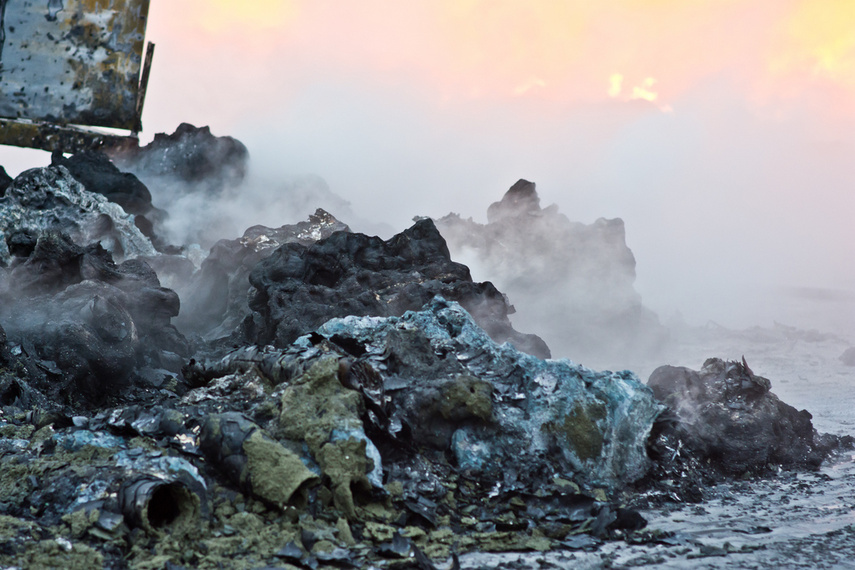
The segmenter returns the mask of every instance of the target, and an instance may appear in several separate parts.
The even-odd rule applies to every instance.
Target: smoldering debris
[[[471,263],[510,297],[516,311],[512,319],[516,326],[537,331],[557,354],[590,363],[624,367],[643,357],[655,355],[667,338],[667,332],[654,313],[645,307],[635,289],[635,258],[626,243],[623,221],[600,219],[589,225],[571,221],[553,205],[542,209],[535,183],[520,179],[500,199],[487,208],[488,223],[484,225],[452,213],[435,221],[455,258]]]
[[[247,173],[249,154],[243,143],[231,137],[213,135],[208,127],[199,128],[187,123],[181,123],[173,134],[157,133],[151,143],[143,147],[128,147],[117,149],[111,153],[111,160],[123,170],[137,175],[150,186],[157,186],[156,179],[161,178],[184,181],[189,184],[200,184],[209,192],[218,192],[230,185],[239,183]],[[203,190],[202,186],[195,186],[195,190]]]
[[[0,198],[4,195],[6,190],[11,183],[13,179],[7,174],[4,168],[0,165]]]
[[[541,357],[549,357],[548,347],[538,336],[517,332],[508,321],[509,306],[506,297],[489,282],[474,283],[467,267],[452,261],[446,244],[431,220],[422,218],[410,228],[386,241],[362,234],[339,232],[308,246],[297,243],[286,243],[256,265],[248,277],[255,290],[248,303],[254,314],[244,321],[242,329],[248,342],[286,346],[307,330],[313,330],[331,318],[347,316],[391,316],[418,309],[437,295],[460,302],[492,337],[501,342],[508,342],[522,350]]]
[[[467,267],[455,262],[433,222],[424,218],[388,241],[355,233],[331,214],[319,209],[306,221],[275,228],[252,226],[238,239],[219,241],[201,263],[186,243],[168,251],[133,246],[136,239],[151,245],[123,209],[84,187],[102,173],[123,181],[100,157],[59,159],[81,171],[72,175],[62,163],[30,171],[14,180],[0,203],[10,214],[1,231],[7,254],[0,270],[0,566],[91,568],[236,567],[433,567],[467,552],[590,550],[616,538],[642,544],[662,539],[630,505],[659,500],[700,500],[708,477],[760,473],[759,465],[813,469],[841,440],[815,434],[806,413],[791,410],[744,364],[710,360],[700,373],[685,371],[643,384],[632,372],[597,372],[572,361],[548,359],[548,347],[538,336],[519,332],[510,323],[511,303],[491,282],[474,282]],[[491,210],[492,225],[524,211],[542,218],[533,189],[522,188]],[[676,493],[665,479],[696,482]],[[92,222],[111,215],[108,231]],[[624,279],[620,299],[633,298]],[[159,152],[169,155],[166,136]]]
[[[172,134],[158,133],[152,142],[144,146],[127,146],[111,149],[109,157],[114,164],[149,189],[151,206],[144,219],[150,222],[150,234],[165,247],[177,244],[182,246],[199,243],[207,247],[213,243],[212,235],[220,230],[219,226],[230,212],[219,211],[220,202],[229,202],[224,197],[232,196],[244,180],[248,169],[249,155],[245,146],[233,137],[213,135],[208,127],[197,127],[183,122]]]
[[[283,217],[301,219],[321,208],[333,214],[354,220],[349,203],[333,193],[322,178],[312,175],[283,178],[280,172],[270,179],[250,175],[248,151],[241,142],[229,136],[216,136],[207,128],[182,123],[173,134],[157,134],[152,142],[142,147],[128,147],[110,150],[110,157],[118,167],[136,177],[149,188],[153,209],[144,219],[151,221],[151,234],[155,236],[156,244],[187,246],[198,244],[206,250],[223,237],[237,235],[248,227],[260,224],[279,225]]]
[[[324,210],[319,209],[306,221],[271,229],[260,225],[248,228],[241,238],[230,240],[224,239],[217,242],[211,249],[198,271],[189,278],[177,279],[176,286],[184,302],[185,309],[178,322],[183,327],[211,340],[230,336],[249,314],[248,299],[250,289],[249,274],[260,261],[274,253],[278,247],[286,243],[295,243],[306,246],[316,241],[330,237],[334,232],[349,231],[349,227]]]
[[[812,415],[806,410],[798,410],[780,400],[771,390],[771,381],[754,373],[743,357],[742,361],[727,361],[717,358],[708,358],[699,371],[667,365],[655,369],[647,382],[657,398],[667,406],[667,410],[658,420],[649,443],[650,455],[656,459],[655,468],[648,473],[648,481],[655,490],[647,494],[644,500],[661,500],[664,496],[696,502],[701,500],[703,487],[726,478],[770,475],[780,470],[817,469],[831,454],[853,447],[853,437],[817,433],[812,423]]]
[[[132,258],[142,255],[156,255],[155,250],[150,240],[142,234],[135,224],[133,216],[126,213],[121,207],[102,196],[89,191],[64,167],[60,165],[28,170],[17,177],[7,188],[0,202],[0,265],[8,266],[11,261],[9,242],[17,232],[37,232],[49,230],[61,231],[69,235],[75,242],[84,246],[97,241],[118,258]]]
[[[55,153],[52,157],[52,165],[62,166],[89,191],[105,196],[108,200],[117,204],[126,212],[133,215],[146,215],[152,210],[152,199],[149,190],[137,177],[130,173],[120,171],[104,153],[95,151],[85,151],[66,158],[60,153]]]
[[[19,376],[20,382],[41,391],[59,405],[87,407],[121,395],[127,397],[134,387],[151,390],[179,370],[183,360],[190,355],[190,347],[185,338],[169,321],[179,312],[179,297],[171,290],[161,287],[156,274],[143,260],[129,260],[117,265],[110,254],[96,243],[84,248],[75,244],[67,234],[48,231],[36,236],[30,250],[16,249],[13,262],[0,278],[0,317],[5,325],[6,337],[28,372]]]
[[[755,374],[744,361],[727,361],[710,357],[698,372],[684,367],[662,366],[653,371],[648,382],[657,398],[668,406],[678,419],[675,427],[686,453],[695,454],[702,461],[714,458],[713,466],[726,474],[740,476],[747,472],[757,473],[775,466],[817,468],[828,454],[829,439],[820,437],[811,424],[811,414],[806,410],[798,410],[780,400],[771,390],[771,380]]]

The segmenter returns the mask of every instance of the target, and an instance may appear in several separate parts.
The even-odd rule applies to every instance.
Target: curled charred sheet
[[[119,488],[118,502],[125,519],[131,526],[138,526],[150,532],[174,532],[199,525],[201,499],[191,488],[180,481],[166,479],[151,475],[144,475],[126,482]]]
[[[490,283],[474,283],[467,267],[452,261],[445,243],[431,220],[423,218],[410,228],[386,241],[356,233],[339,232],[308,246],[295,243],[285,244],[255,266],[248,278],[254,289],[248,303],[254,313],[243,321],[243,333],[251,343],[284,347],[306,332],[312,331],[331,318],[348,316],[398,316],[409,310],[418,310],[437,295],[460,302],[497,342],[509,342],[522,350],[541,357],[549,357],[549,350],[539,337],[515,331],[508,318],[510,308],[505,297]]]
[[[234,240],[221,240],[214,245],[198,272],[181,287],[179,291],[187,308],[182,318],[177,321],[182,328],[202,335],[206,338],[214,339],[228,336],[250,313],[247,305],[250,286],[249,273],[258,262],[272,254],[280,246],[289,242],[307,245],[329,236],[338,231],[350,231],[346,225],[324,210],[319,209],[306,221],[274,228],[255,226],[248,228],[242,237]]]
[[[84,244],[98,242],[117,258],[131,258],[143,255],[154,255],[156,252],[149,238],[142,234],[134,222],[133,216],[129,215],[119,205],[109,202],[104,196],[88,191],[63,165],[28,170],[20,175],[10,184],[0,202],[0,265],[7,265],[12,261],[10,249],[14,250],[17,244],[11,236],[19,232],[29,232],[35,236],[49,230],[67,233],[75,243]]]
[[[305,361],[299,358],[299,353],[268,346],[262,347],[249,346],[235,349],[219,359],[213,360],[198,360],[192,359],[183,369],[184,376],[188,381],[197,386],[205,385],[213,379],[232,374],[240,374],[256,368],[268,379],[275,384],[285,382],[297,376],[305,371]]]
[[[659,433],[660,447],[668,446],[671,451],[658,451],[662,461],[686,461],[708,466],[712,471],[728,475],[741,475],[747,472],[760,473],[777,466],[789,468],[817,468],[836,444],[826,436],[820,436],[813,427],[810,413],[805,410],[800,411],[782,401],[770,391],[771,381],[754,373],[743,358],[741,362],[709,358],[698,372],[684,367],[662,366],[653,371],[648,382],[655,395],[671,409],[673,421]]]
[[[667,335],[654,313],[642,305],[641,298],[634,288],[636,260],[626,243],[624,223],[619,219],[599,219],[588,225],[572,221],[555,206],[541,207],[535,183],[520,179],[496,202],[487,209],[488,224],[483,224],[451,214],[436,220],[437,228],[446,240],[454,258],[476,264],[483,276],[489,279],[508,296],[516,309],[514,325],[537,331],[556,353],[593,365],[628,367],[636,358],[649,356],[661,347]]]
[[[280,508],[295,503],[304,507],[307,500],[307,488],[319,481],[319,477],[306,467],[299,456],[271,438],[257,425],[243,415],[232,412],[209,415],[202,427],[199,438],[199,448],[231,481],[250,493]]]

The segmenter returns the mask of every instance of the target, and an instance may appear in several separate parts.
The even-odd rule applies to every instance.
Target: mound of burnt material
[[[217,191],[241,181],[245,175],[249,156],[246,147],[238,140],[228,136],[219,137],[212,134],[208,126],[199,128],[187,123],[182,123],[173,134],[157,133],[152,142],[142,148],[118,149],[111,157],[122,170],[132,172],[148,183],[149,180],[166,179],[187,183],[189,187],[211,191]]]
[[[110,254],[97,243],[86,247],[77,246],[67,234],[49,231],[44,233],[26,232],[11,235],[9,241],[13,255],[10,267],[0,271],[0,320],[5,328],[12,358],[6,369],[20,372],[18,380],[4,388],[13,395],[0,397],[13,400],[16,393],[42,392],[55,405],[70,405],[78,409],[90,407],[116,397],[128,398],[136,388],[156,389],[178,370],[189,351],[186,340],[169,322],[179,311],[179,299],[173,291],[161,287],[156,274],[141,260],[128,260],[116,266]]]
[[[151,195],[146,186],[133,174],[120,171],[104,153],[96,151],[85,151],[66,158],[60,153],[54,153],[52,157],[52,166],[60,165],[66,167],[73,177],[79,181],[88,191],[103,195],[110,201],[118,204],[129,214],[146,214],[152,209]]]
[[[291,243],[307,246],[319,240],[327,238],[337,231],[349,232],[349,227],[324,210],[318,209],[308,220],[295,224],[272,228],[259,225],[247,229],[241,238],[230,240],[221,240],[212,247],[209,254],[187,285],[180,287],[179,293],[184,300],[185,312],[177,324],[186,330],[192,331],[211,339],[229,336],[249,314],[248,293],[250,288],[249,273],[261,260],[269,256],[281,245]]]
[[[593,548],[603,539],[622,537],[646,524],[639,514],[608,501],[608,492],[642,475],[647,466],[645,443],[660,406],[632,373],[598,373],[565,361],[544,361],[492,341],[460,305],[437,298],[422,310],[399,317],[351,317],[335,319],[283,349],[243,347],[216,361],[189,363],[184,372],[195,386],[180,396],[156,392],[146,401],[67,414],[46,412],[19,399],[3,405],[0,424],[0,565],[26,567],[282,567],[409,567],[430,568],[455,552]]]
[[[381,402],[391,402],[383,412],[394,426],[406,426],[407,435],[421,448],[431,448],[451,453],[459,469],[478,476],[503,479],[507,484],[530,483],[537,473],[560,474],[588,483],[618,487],[642,477],[648,468],[644,441],[661,408],[631,372],[596,372],[565,360],[542,360],[491,340],[460,306],[437,297],[421,311],[384,319],[350,317],[328,321],[317,332],[351,351],[373,366],[383,379]]]
[[[255,289],[248,302],[254,314],[244,321],[243,332],[253,344],[285,347],[307,331],[313,330],[331,318],[349,316],[398,316],[409,310],[417,310],[437,295],[459,302],[471,313],[480,326],[498,342],[509,342],[521,350],[542,357],[549,357],[548,347],[539,337],[520,333],[513,329],[508,318],[510,308],[504,296],[490,282],[474,283],[467,267],[452,261],[446,243],[430,219],[422,219],[410,228],[386,241],[357,233],[339,232],[308,246],[297,243],[286,243],[257,265],[250,274],[249,281]]]
[[[707,469],[727,475],[759,474],[779,466],[787,468],[816,468],[839,441],[830,436],[820,436],[813,427],[810,413],[805,410],[800,411],[782,401],[770,391],[771,381],[753,373],[744,360],[740,362],[709,358],[698,372],[684,367],[662,366],[653,371],[648,382],[656,397],[667,405],[673,414],[673,423],[662,431],[663,441],[670,439],[671,452],[660,449],[666,459],[675,460],[681,454]]]
[[[581,361],[627,366],[637,357],[654,353],[665,339],[665,331],[654,314],[643,306],[639,295],[634,289],[635,259],[625,240],[624,223],[619,219],[600,219],[589,225],[572,222],[553,205],[542,209],[534,184],[521,179],[510,188],[501,200],[489,206],[487,225],[452,214],[435,221],[438,228],[447,241],[454,258],[478,267],[480,271],[506,293],[517,310],[512,320],[517,326],[537,331],[556,352]]]
[[[46,231],[58,231],[68,234],[74,242],[86,244],[98,242],[117,258],[129,258],[157,253],[148,237],[142,234],[135,224],[134,217],[128,214],[118,205],[107,200],[104,196],[88,191],[63,165],[32,169],[22,173],[10,184],[0,202],[0,265],[8,265],[11,260],[10,249],[31,249],[35,239],[24,237],[28,234],[36,235]]]

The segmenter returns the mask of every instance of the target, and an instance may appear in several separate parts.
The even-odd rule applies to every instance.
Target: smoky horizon
[[[146,37],[158,45],[148,92],[141,145],[186,121],[241,140],[250,152],[250,171],[242,186],[226,189],[220,203],[152,188],[156,205],[170,212],[173,239],[208,247],[219,238],[235,239],[249,226],[294,224],[322,206],[355,230],[387,237],[410,226],[415,216],[442,217],[452,212],[485,224],[487,208],[521,177],[536,183],[542,208],[554,204],[570,221],[590,225],[600,218],[624,220],[627,245],[636,259],[634,288],[663,323],[714,324],[736,328],[779,323],[852,335],[855,312],[855,275],[850,221],[855,210],[850,163],[855,144],[853,45],[842,40],[852,14],[842,9],[837,23],[821,16],[810,3],[754,1],[737,6],[622,3],[613,8],[534,3],[527,7],[476,2],[456,9],[449,3],[415,3],[408,7],[369,2],[359,9],[274,0],[251,7],[217,3],[203,6],[194,0],[173,8],[152,4]],[[0,161],[11,174],[49,163],[47,153],[3,148]],[[474,279],[502,281],[470,259]]]

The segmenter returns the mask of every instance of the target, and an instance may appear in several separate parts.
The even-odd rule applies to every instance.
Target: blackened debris
[[[144,261],[129,260],[117,265],[110,254],[98,244],[82,247],[74,243],[68,235],[49,231],[38,235],[31,251],[21,247],[12,249],[27,256],[16,256],[8,269],[1,269],[0,312],[10,340],[20,346],[20,354],[37,364],[26,379],[58,404],[85,408],[103,404],[113,398],[127,396],[132,386],[142,383],[140,372],[146,370],[170,369],[177,374],[184,357],[189,355],[189,344],[170,322],[179,313],[179,300],[174,291],[161,287],[157,276]]]
[[[148,214],[152,207],[152,199],[149,190],[134,174],[120,171],[111,161],[107,155],[99,151],[85,151],[64,159],[62,153],[55,153],[52,157],[52,164],[65,166],[74,178],[84,185],[88,191],[103,195],[110,201],[119,204],[128,214]]]
[[[0,165],[0,198],[4,195],[6,190],[11,183],[13,179],[7,174],[4,168]]]
[[[108,201],[104,196],[88,191],[63,165],[31,169],[22,173],[10,184],[0,202],[0,266],[10,263],[9,243],[11,236],[21,231],[33,235],[48,231],[58,231],[69,235],[74,242],[84,246],[97,241],[117,259],[130,258],[142,255],[155,255],[156,251],[150,239],[143,235],[134,223],[134,219],[119,206]]]
[[[496,342],[509,342],[521,350],[540,357],[549,357],[549,349],[539,337],[514,331],[508,318],[511,308],[506,299],[490,282],[474,283],[467,267],[452,261],[446,243],[430,219],[422,219],[410,228],[386,241],[357,233],[339,232],[308,246],[295,243],[285,244],[255,266],[248,279],[256,290],[248,303],[254,314],[244,321],[244,333],[250,342],[285,347],[305,332],[316,328],[331,318],[348,316],[398,316],[409,310],[418,310],[437,295],[460,302]]]
[[[209,338],[215,339],[229,336],[250,313],[247,301],[250,287],[249,273],[260,261],[274,253],[279,246],[290,242],[307,246],[338,231],[349,231],[349,227],[324,210],[318,209],[308,220],[295,224],[272,228],[258,225],[247,229],[242,237],[234,240],[220,240],[211,249],[198,272],[188,279],[181,291],[186,309],[178,322],[180,326]]]
[[[673,415],[670,425],[665,427],[659,437],[670,439],[671,453],[660,450],[665,462],[683,457],[714,472],[731,476],[739,476],[748,473],[760,474],[779,466],[787,468],[816,468],[828,455],[834,445],[826,436],[821,437],[813,427],[810,413],[805,410],[800,411],[782,401],[772,392],[770,380],[753,373],[744,361],[725,361],[718,358],[709,358],[698,372],[685,367],[663,366],[653,371],[648,382],[657,398],[668,405]]]
[[[238,140],[228,136],[219,137],[212,134],[209,127],[197,127],[183,122],[172,134],[158,133],[150,144],[140,148],[122,150],[112,157],[122,169],[136,173],[144,179],[149,178],[166,177],[185,182],[194,183],[206,182],[205,186],[195,186],[215,192],[241,181],[246,173],[249,155],[245,146]]]

